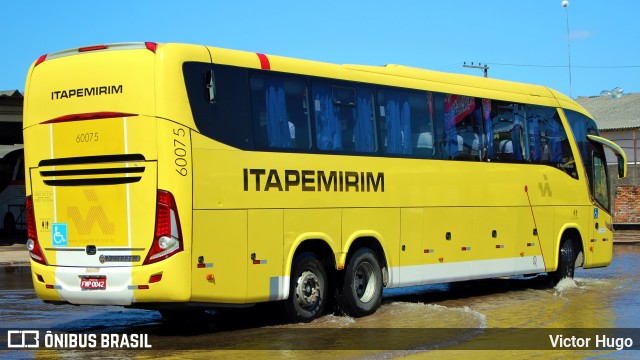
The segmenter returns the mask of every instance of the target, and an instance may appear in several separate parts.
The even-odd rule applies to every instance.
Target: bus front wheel
[[[550,285],[553,286],[557,285],[559,281],[563,279],[568,277],[573,279],[575,268],[575,261],[576,257],[574,248],[573,243],[571,239],[565,239],[562,244],[559,252],[558,267],[556,271],[549,273],[550,279]]]
[[[292,322],[308,322],[322,315],[326,304],[327,296],[327,276],[326,271],[322,263],[313,253],[306,252],[296,256],[293,262],[292,267],[289,297],[284,303],[287,316]]]
[[[369,315],[374,313],[380,305],[382,292],[382,272],[376,255],[369,248],[362,248],[357,250],[349,262],[346,270],[344,282],[341,290],[340,303],[341,309],[350,316],[361,317]]]

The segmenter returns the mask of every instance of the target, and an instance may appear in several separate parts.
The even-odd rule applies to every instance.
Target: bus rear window
[[[183,70],[189,101],[196,126],[203,135],[231,146],[243,149],[252,149],[252,141],[250,119],[249,92],[246,69],[229,66],[213,65],[208,63],[192,62],[186,62],[183,66]],[[211,80],[215,81],[215,98],[211,96]]]

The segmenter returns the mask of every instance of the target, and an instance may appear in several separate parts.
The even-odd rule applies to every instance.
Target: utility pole
[[[572,83],[571,66],[570,45],[569,17],[568,10],[569,1],[567,0],[562,0],[561,5],[565,8],[566,16],[567,40],[568,56],[568,61],[569,79],[570,97],[572,97]]]
[[[484,73],[484,77],[487,78],[488,76],[488,72],[489,66],[488,68],[487,64],[482,65],[481,63],[478,63],[478,65],[474,65],[473,61],[470,66],[466,64],[468,63],[464,62],[463,67],[467,68],[471,68],[482,69]]]

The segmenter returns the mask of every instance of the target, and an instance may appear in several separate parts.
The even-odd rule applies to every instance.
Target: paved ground
[[[0,241],[0,266],[29,266],[29,255],[26,246],[23,242],[17,243],[10,245]],[[640,230],[626,230],[624,231],[616,231],[615,236],[614,243],[640,243]]]
[[[24,243],[19,244],[10,245],[0,244],[0,266],[12,266],[25,265],[25,266],[29,264],[29,254]]]

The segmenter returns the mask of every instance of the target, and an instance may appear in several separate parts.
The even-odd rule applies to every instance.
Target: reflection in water
[[[468,351],[459,350],[480,339],[484,328],[538,328],[549,329],[594,328],[640,328],[639,274],[640,245],[616,245],[612,265],[606,268],[576,271],[576,279],[564,279],[555,288],[547,288],[545,276],[502,278],[456,284],[432,285],[386,291],[381,308],[372,316],[357,319],[336,315],[328,315],[308,324],[282,324],[276,316],[274,306],[261,306],[250,309],[212,312],[181,325],[163,323],[158,313],[117,307],[71,306],[52,306],[38,301],[30,288],[30,276],[18,273],[11,282],[5,281],[7,275],[0,272],[0,286],[5,288],[0,299],[0,322],[2,327],[43,328],[69,332],[109,332],[148,333],[156,350],[127,351],[117,356],[161,356],[171,358],[225,358],[231,356],[242,359],[259,357],[320,359],[329,358],[385,358],[398,357],[421,358],[435,354],[431,350],[438,347],[449,349],[436,355],[447,357],[470,356]],[[356,350],[361,342],[372,341],[371,333],[394,337],[402,333],[404,344],[411,344],[402,349]],[[596,356],[603,353],[594,351],[509,351],[499,356],[574,358]],[[292,345],[308,341],[307,346],[328,350],[277,350],[244,351],[252,343],[263,349],[284,338]],[[102,352],[37,352],[38,357],[56,357],[62,353],[69,358],[105,355]],[[636,352],[605,352],[607,357],[631,358]],[[477,351],[473,357],[496,358],[495,351]],[[421,332],[374,332],[383,329],[417,329]],[[17,286],[15,280],[20,277],[27,277],[27,285]],[[428,332],[433,328],[446,330]],[[389,339],[379,338],[381,343]]]

